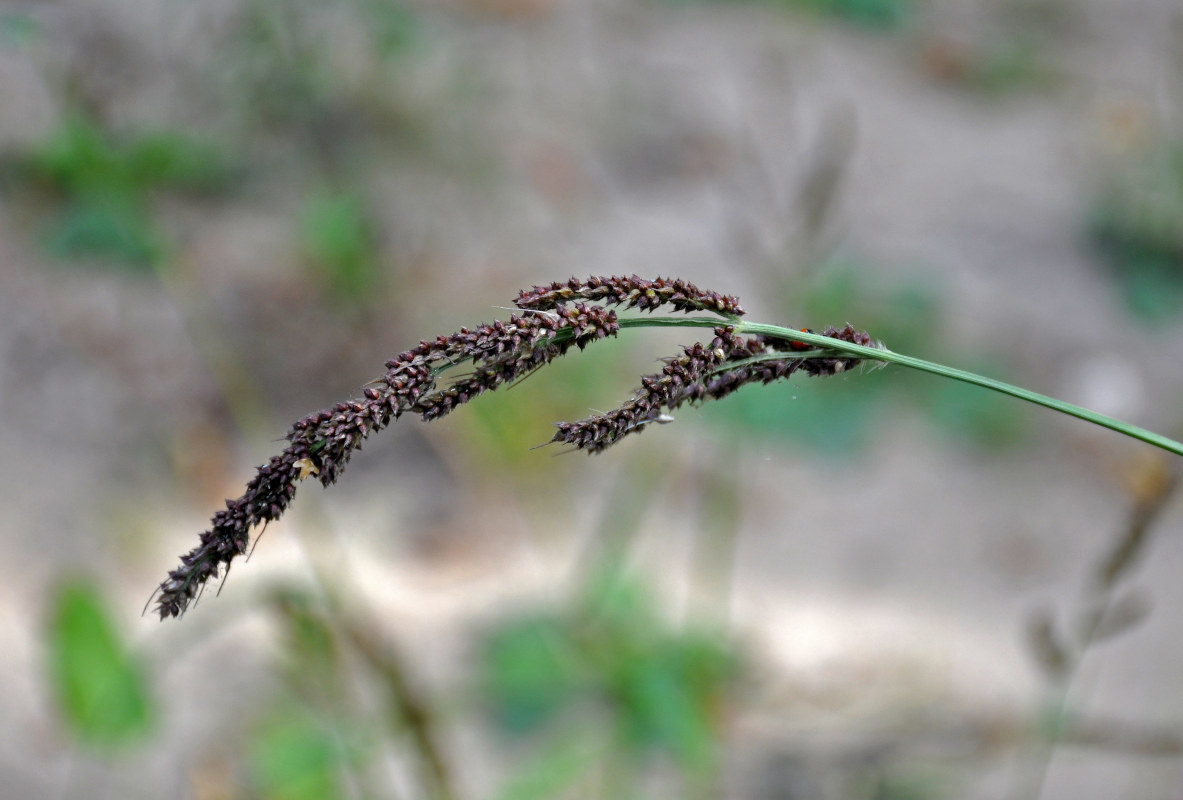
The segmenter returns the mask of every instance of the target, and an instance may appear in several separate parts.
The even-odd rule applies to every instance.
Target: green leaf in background
[[[1135,256],[1129,258],[1122,268],[1121,289],[1123,299],[1129,311],[1138,319],[1149,324],[1168,323],[1178,318],[1183,307],[1183,266],[1160,257],[1148,256]]]
[[[883,30],[895,28],[905,22],[911,14],[911,0],[745,0],[753,4],[762,2],[769,6],[830,16],[864,28]],[[734,3],[738,0],[698,0],[698,2]],[[693,0],[667,0],[667,2],[687,3]]]
[[[602,747],[598,747],[577,737],[568,737],[559,739],[533,761],[506,782],[496,796],[500,800],[542,800],[564,796],[562,792],[573,785],[589,771],[601,756]]]
[[[1183,142],[1169,141],[1148,152],[1143,152],[1110,169],[1091,204],[1088,227],[1092,240],[1111,266],[1129,310],[1142,321],[1156,324],[1178,318],[1183,292]]]
[[[96,588],[84,579],[63,583],[53,599],[48,635],[49,651],[49,674],[60,714],[77,738],[90,746],[110,750],[142,740],[151,728],[155,714],[145,683],[145,669],[129,650],[118,634]]]
[[[708,776],[717,766],[718,714],[739,662],[731,645],[716,633],[673,629],[656,615],[654,601],[640,584],[612,569],[596,569],[572,608],[557,615],[511,619],[494,630],[482,652],[483,689],[502,729],[519,734],[549,732],[551,737],[590,731],[590,716],[608,721],[616,744],[609,750],[632,758],[662,754],[672,756],[687,775]],[[533,787],[569,781],[582,764],[576,754],[568,753],[552,764],[545,758],[527,772],[512,796],[535,796]],[[584,711],[581,715],[564,714],[566,726],[546,725],[574,706]]]
[[[696,689],[707,688],[694,686],[697,670],[684,668],[693,665],[680,663],[683,656],[694,656],[681,652],[681,642],[665,642],[665,646],[632,659],[621,666],[625,668],[618,688],[627,723],[626,733],[636,745],[661,747],[674,755],[687,767],[703,766],[711,760],[715,738],[707,712]]]
[[[502,730],[512,734],[523,734],[539,728],[563,710],[576,696],[585,682],[581,677],[581,655],[561,621],[547,618],[522,618],[508,622],[495,630],[486,641],[481,654],[484,688],[491,703],[495,721]]]
[[[149,216],[139,205],[129,198],[116,196],[104,199],[96,195],[71,204],[49,220],[42,237],[44,247],[53,256],[66,260],[91,257],[139,268],[148,268],[160,262],[164,251],[163,244]]]
[[[61,258],[91,257],[134,266],[153,266],[162,262],[165,252],[165,238],[156,225],[152,212],[152,192],[163,189],[190,192],[211,192],[225,187],[232,173],[228,157],[212,146],[172,132],[116,136],[81,115],[72,114],[28,151],[4,158],[4,171],[13,182],[45,191],[53,198],[53,209],[43,227],[42,241],[51,254]]]
[[[517,737],[533,736],[548,743],[503,785],[497,796],[506,800],[529,800],[559,796],[586,777],[590,767],[599,766],[597,781],[620,772],[626,782],[636,755],[675,740],[677,753],[710,753],[694,738],[699,732],[714,733],[700,724],[692,700],[681,685],[649,651],[653,647],[663,648],[668,638],[640,586],[624,577],[622,562],[644,509],[660,481],[660,470],[643,467],[623,470],[602,524],[603,553],[588,558],[593,567],[569,608],[515,616],[497,625],[484,637],[478,661],[482,694],[498,731]],[[675,696],[672,701],[645,698],[647,680],[657,684],[656,692]],[[720,683],[707,678],[698,684],[708,694],[719,688]],[[678,719],[662,720],[667,712]],[[684,640],[673,637],[674,648]]]
[[[891,771],[876,776],[868,794],[879,800],[932,800],[962,794],[958,792],[953,792],[950,779],[918,772]]]
[[[325,192],[311,196],[305,204],[301,218],[301,237],[305,256],[330,290],[342,300],[358,303],[374,299],[374,291],[380,277],[376,247],[376,237],[366,217],[361,200],[352,194]]]
[[[33,17],[19,13],[5,13],[0,15],[0,45],[20,47],[30,44],[42,34],[42,29],[40,25]]]
[[[160,131],[136,136],[122,149],[120,169],[134,185],[145,188],[165,188],[197,193],[215,193],[226,188],[233,176],[233,168],[227,155],[211,144],[168,131]]]
[[[609,703],[616,716],[616,727],[632,752],[655,750],[671,754],[688,773],[708,773],[714,767],[717,742],[716,714],[738,665],[738,656],[725,638],[711,632],[673,628],[658,617],[656,603],[642,585],[618,571],[600,570],[591,575],[583,607],[571,623],[578,632],[584,663],[599,672],[595,677],[601,697]]]
[[[48,133],[45,139],[35,146],[19,160],[22,173],[31,180],[46,184],[68,198],[97,189],[111,191],[115,184],[123,184],[117,150],[101,130],[82,117],[70,117]]]
[[[867,28],[886,29],[895,27],[903,23],[909,15],[910,9],[908,0],[785,0],[801,5],[814,7],[825,13]]]
[[[689,772],[708,772],[716,766],[717,746],[717,713],[737,666],[737,657],[724,640],[693,632],[668,632],[653,630],[629,651],[622,650],[611,672],[609,688],[618,704],[620,729],[632,747],[642,749],[654,748],[673,756]]]
[[[388,57],[400,54],[405,51],[415,43],[420,33],[420,20],[416,13],[402,0],[369,0],[361,7],[369,27],[371,40],[380,54]]]
[[[294,711],[270,722],[256,735],[249,748],[250,771],[260,796],[269,800],[330,800],[343,796],[342,771],[357,758],[324,725],[309,717]]]
[[[224,187],[231,174],[228,159],[215,147],[175,133],[163,132],[117,137],[83,117],[75,115],[68,118],[28,153],[18,159],[18,170],[28,178],[46,184],[68,199],[91,194],[137,196],[151,188],[168,188],[195,191],[211,191]]]

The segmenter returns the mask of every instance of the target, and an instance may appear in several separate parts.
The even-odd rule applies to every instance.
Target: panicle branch
[[[213,516],[210,529],[201,534],[198,546],[181,557],[181,562],[156,589],[157,611],[162,618],[181,615],[207,582],[248,549],[252,527],[279,518],[294,498],[297,482],[314,475],[326,488],[336,481],[363,440],[407,412],[418,413],[426,420],[438,419],[479,394],[520,378],[565,353],[573,344],[581,349],[591,342],[617,334],[619,327],[614,311],[578,303],[549,312],[513,316],[422,343],[387,362],[387,374],[364,389],[363,398],[345,401],[296,421],[286,435],[288,446],[259,469],[241,497],[226,502],[226,507]],[[477,367],[471,375],[437,391],[435,383],[440,372],[465,360]]]
[[[799,355],[801,343],[761,336],[744,339],[728,326],[715,328],[715,339],[707,347],[699,343],[685,348],[682,356],[668,360],[660,373],[644,376],[634,396],[616,409],[575,422],[559,422],[551,442],[571,445],[590,454],[600,452],[629,434],[641,431],[649,423],[669,420],[664,413],[686,404],[720,399],[750,383],[767,383],[787,378],[799,370],[813,377],[838,374],[859,364],[857,358]],[[821,335],[855,344],[872,345],[872,337],[847,325],[843,329],[827,328]]]
[[[573,277],[565,283],[553,282],[547,286],[537,286],[520,292],[515,304],[523,309],[550,309],[569,301],[582,299],[609,305],[623,305],[643,311],[652,311],[666,304],[680,312],[708,311],[732,318],[742,316],[744,312],[736,297],[702,289],[684,280],[659,278],[648,280],[634,275],[630,277],[619,276],[601,277],[593,276],[582,282]]]

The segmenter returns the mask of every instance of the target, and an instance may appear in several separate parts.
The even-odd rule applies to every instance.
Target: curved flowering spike
[[[802,352],[800,342],[761,336],[756,336],[750,342],[751,355],[764,356],[758,360],[719,370],[688,394],[685,400],[698,401],[722,399],[746,385],[757,383],[766,384],[791,377],[798,370],[812,377],[826,377],[844,372],[858,365],[861,359],[838,356],[813,356],[803,358],[796,354]],[[842,329],[828,328],[820,333],[824,336],[870,347],[874,342],[870,336],[847,325]],[[746,360],[747,356],[738,356],[732,361]],[[776,356],[784,352],[783,358]]]
[[[288,446],[258,470],[241,497],[226,502],[226,507],[213,516],[211,528],[201,534],[199,545],[181,558],[181,562],[157,588],[155,595],[160,618],[180,616],[199,594],[203,586],[248,549],[252,528],[280,517],[294,498],[298,482],[313,475],[326,487],[336,481],[363,440],[407,412],[419,413],[427,420],[438,418],[477,395],[519,378],[561,356],[573,345],[579,347],[617,333],[619,326],[614,311],[578,303],[544,314],[526,314],[460,331],[420,345],[387,362],[387,374],[366,387],[362,398],[345,401],[296,421],[287,433]],[[466,359],[477,367],[471,375],[442,389],[436,389],[437,372]]]
[[[669,421],[665,413],[686,404],[720,399],[750,383],[768,383],[787,378],[799,370],[815,377],[838,374],[858,364],[860,359],[845,357],[788,355],[803,352],[800,342],[757,336],[747,340],[735,335],[731,327],[715,328],[716,337],[708,348],[699,343],[684,349],[684,355],[668,361],[661,373],[642,377],[642,386],[630,400],[614,410],[575,422],[560,422],[550,443],[565,443],[590,453],[598,453],[627,435],[642,430],[648,423]],[[821,335],[857,344],[871,345],[871,337],[848,326],[842,329],[828,328]]]
[[[736,297],[702,289],[685,280],[659,278],[648,280],[635,275],[631,277],[618,276],[602,277],[591,276],[584,282],[573,277],[565,283],[557,282],[521,291],[515,303],[520,308],[537,310],[552,309],[564,303],[580,299],[611,305],[623,305],[650,312],[666,304],[680,312],[708,311],[729,317],[737,317],[745,314]]]
[[[520,379],[571,350],[619,333],[617,314],[603,305],[622,305],[650,311],[664,304],[680,311],[710,311],[734,318],[742,312],[735,298],[701,290],[683,280],[646,280],[635,276],[575,280],[522,292],[518,303],[529,312],[424,341],[387,362],[385,375],[365,386],[362,397],[345,401],[296,421],[287,432],[287,446],[258,469],[241,496],[229,501],[211,519],[211,526],[154,593],[160,618],[181,616],[208,583],[248,550],[252,529],[280,517],[294,500],[297,483],[313,476],[326,487],[334,483],[365,439],[409,411],[428,421],[439,418],[478,395]],[[559,423],[554,439],[594,453],[652,422],[670,421],[664,412],[688,403],[723,397],[746,383],[776,380],[801,369],[811,375],[836,374],[858,363],[854,357],[821,355],[803,343],[760,336],[745,340],[730,326],[720,326],[710,344],[694,344],[666,362],[660,373],[645,377],[633,398],[616,410],[575,423]],[[857,344],[870,344],[870,337],[847,326],[842,330],[828,329],[823,335]],[[450,367],[470,361],[472,372],[440,388],[436,380]],[[686,322],[701,325],[701,319]]]
[[[745,340],[735,335],[731,327],[715,328],[715,338],[709,346],[698,343],[683,349],[683,355],[667,360],[662,372],[642,377],[641,386],[630,400],[614,410],[575,422],[559,422],[551,442],[568,444],[591,453],[600,452],[629,434],[641,430],[647,423],[665,421],[664,412],[675,408],[689,398],[688,393],[698,386],[730,358],[741,352],[744,357],[752,355]]]

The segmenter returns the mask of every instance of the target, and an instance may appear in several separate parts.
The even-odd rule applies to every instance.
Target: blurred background
[[[900,351],[996,376],[1179,438],[1183,432],[1183,15],[1173,0],[206,0],[43,0],[0,5],[0,531],[0,784],[9,798],[733,798],[737,800],[1178,797],[1183,789],[1183,508],[1171,499],[1177,461],[1076,420],[895,368],[747,390],[591,457],[530,447],[550,439],[551,423],[614,407],[693,331],[629,331],[429,426],[407,417],[367,444],[331,492],[306,483],[290,512],[182,619],[161,623],[140,609],[227,497],[235,497],[295,418],[358,393],[390,357],[420,340],[503,315],[520,287],[587,274],[675,275],[739,297],[753,320],[820,329],[849,322]]]

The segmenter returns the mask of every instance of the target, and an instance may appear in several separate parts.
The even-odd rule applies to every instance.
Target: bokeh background
[[[543,447],[554,422],[613,407],[691,332],[629,331],[429,426],[406,418],[367,444],[331,492],[310,484],[223,585],[177,622],[140,614],[150,593],[219,508],[275,450],[291,419],[357,394],[391,356],[421,339],[506,314],[518,287],[590,274],[674,275],[740,297],[753,319],[801,327],[853,323],[897,350],[983,372],[1180,437],[1183,423],[1183,15],[1174,0],[329,0],[60,0],[4,3],[0,16],[0,515],[0,796],[82,798],[879,798],[1177,798],[1183,790],[1183,508],[1170,498],[1177,461],[1071,419],[895,368],[748,390],[588,458]]]

